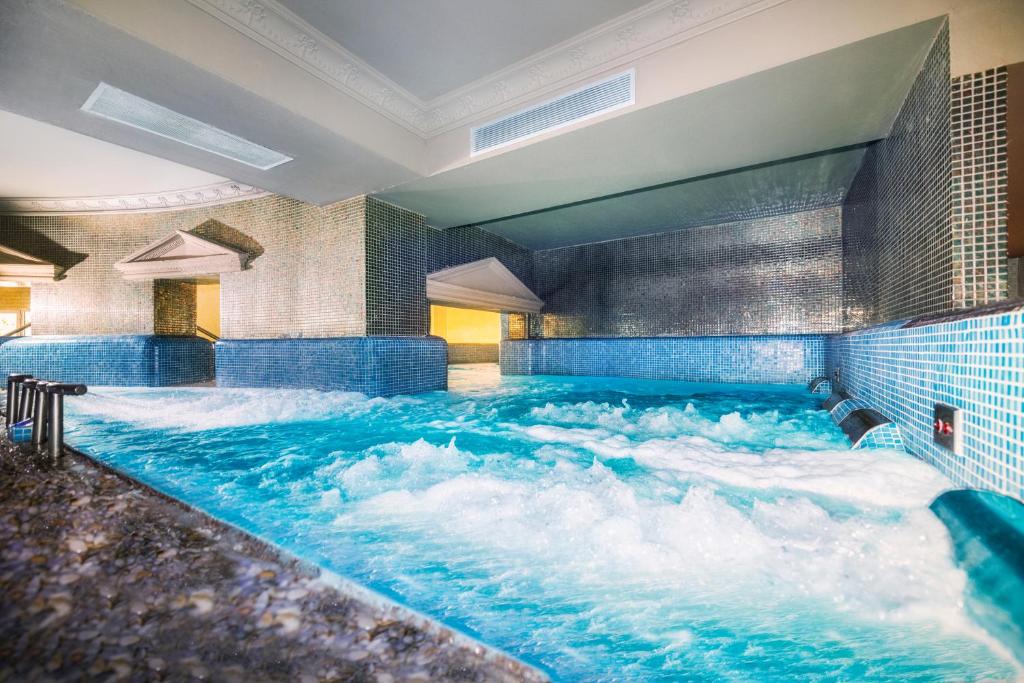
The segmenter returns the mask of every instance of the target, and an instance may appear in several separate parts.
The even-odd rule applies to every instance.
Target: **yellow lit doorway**
[[[483,363],[497,363],[498,359],[500,336],[500,314],[496,312],[435,305],[430,305],[430,334],[444,338],[448,343],[448,364]]]
[[[198,336],[214,341],[219,340],[221,333],[220,304],[220,285],[218,281],[202,282],[196,284],[196,325]]]

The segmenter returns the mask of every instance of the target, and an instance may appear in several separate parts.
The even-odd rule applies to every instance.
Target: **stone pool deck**
[[[9,681],[150,680],[269,681],[543,681],[544,675],[410,613],[328,585],[315,568],[286,557],[259,541],[79,456],[70,454],[60,466],[49,465],[0,441],[0,683]]]

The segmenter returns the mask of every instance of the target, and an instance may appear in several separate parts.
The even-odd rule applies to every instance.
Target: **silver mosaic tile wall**
[[[1000,301],[1008,296],[1007,236],[1007,68],[1001,67],[954,78],[951,87],[952,218],[953,242],[953,295],[955,308],[968,308]]]
[[[425,291],[425,277],[431,272],[489,257],[496,257],[530,287],[532,280],[532,263],[529,250],[475,227],[456,228],[440,231],[427,226],[422,216],[371,197],[366,199],[366,294],[367,318],[366,335],[424,335],[429,331],[429,308]]]
[[[428,229],[422,216],[374,198],[366,198],[365,248],[366,252],[366,335],[425,335],[429,328],[428,308],[425,290],[425,258]]]
[[[152,282],[125,282],[112,266],[115,262],[162,234],[136,225],[135,219],[124,216],[0,216],[0,234],[5,245],[53,262],[66,269],[65,277],[54,284],[36,283],[31,287],[32,334],[152,334],[154,330],[154,288]]]
[[[224,338],[263,338],[359,336],[366,333],[365,272],[365,198],[359,197],[322,207],[275,196],[232,205],[231,224],[244,236],[256,241],[263,252],[244,272],[225,274],[221,279],[221,331]]]
[[[852,330],[884,321],[947,310],[953,305],[953,249],[950,189],[949,43],[948,26],[940,32],[888,136],[870,147],[843,204],[843,252],[845,327]]]
[[[221,327],[224,338],[351,336],[365,335],[364,197],[321,208],[275,195],[259,199],[200,209],[143,214],[118,214],[94,216],[0,216],[0,233],[5,244],[68,268],[65,278],[53,284],[37,284],[32,287],[33,334],[118,334],[187,333],[182,321],[190,315],[188,300],[177,299],[183,290],[164,290],[150,281],[124,281],[112,265],[131,252],[176,229],[191,231],[249,252],[254,257],[248,270],[221,276]]]
[[[842,263],[840,207],[835,206],[811,211],[687,229],[670,233],[535,252],[533,266],[536,294],[546,302],[542,315],[529,317],[531,338],[628,337],[774,334],[838,331],[841,327]],[[508,321],[508,336],[516,334],[511,316]]]

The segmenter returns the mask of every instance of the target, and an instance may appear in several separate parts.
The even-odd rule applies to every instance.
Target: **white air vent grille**
[[[581,121],[596,115],[633,104],[635,100],[634,75],[632,70],[598,82],[520,112],[515,113],[476,128],[472,130],[472,154],[478,153],[523,140],[538,134]]]
[[[266,170],[292,160],[292,158],[137,96],[101,82],[82,106],[83,111],[215,154],[262,170]]]

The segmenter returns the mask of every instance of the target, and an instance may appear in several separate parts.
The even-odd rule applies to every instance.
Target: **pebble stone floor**
[[[377,681],[543,681],[544,675],[405,612],[338,591],[317,578],[317,569],[284,557],[265,544],[73,453],[56,467],[0,441],[0,681],[240,681]]]

